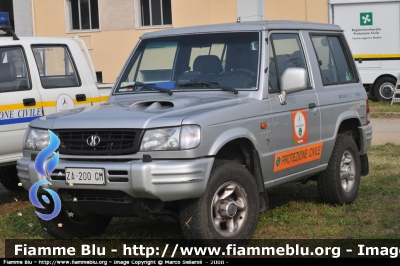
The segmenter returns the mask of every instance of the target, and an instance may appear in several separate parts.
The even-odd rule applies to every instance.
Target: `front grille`
[[[139,148],[139,142],[141,138],[142,130],[122,129],[117,130],[101,129],[93,129],[89,130],[54,130],[55,134],[59,137],[61,143],[58,150],[60,154],[73,155],[120,155],[133,154],[137,152]],[[95,145],[89,145],[92,136],[96,136],[96,140]]]
[[[59,189],[58,193],[64,201],[74,202],[72,201],[81,202],[89,202],[87,201],[96,202],[103,202],[124,203],[128,203],[132,201],[132,197],[122,191],[100,190],[90,190],[84,189],[80,190],[76,189]]]

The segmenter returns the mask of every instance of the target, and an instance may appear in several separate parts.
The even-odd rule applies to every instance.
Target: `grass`
[[[400,239],[400,165],[397,160],[400,156],[400,145],[388,144],[373,147],[369,150],[370,174],[362,178],[359,193],[358,199],[350,205],[334,206],[322,203],[318,194],[316,183],[312,182],[305,184],[295,183],[268,190],[268,197],[270,204],[269,210],[260,214],[258,226],[254,235],[254,239],[376,239]],[[17,193],[10,192],[0,187],[0,239],[0,257],[5,257],[5,239],[52,239],[40,226],[28,197],[26,191]],[[104,233],[90,239],[131,239],[183,239],[179,224],[169,223],[138,218],[114,218]],[[17,215],[20,211],[22,216]]]
[[[400,118],[400,104],[395,102],[392,106],[390,102],[379,101],[375,101],[369,100],[369,104],[372,118]]]

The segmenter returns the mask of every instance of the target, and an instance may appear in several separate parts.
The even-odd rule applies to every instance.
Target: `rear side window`
[[[29,76],[25,57],[23,51],[21,47],[0,47],[0,93],[3,92],[18,91],[29,90],[31,89]]]
[[[318,35],[319,36],[313,35],[311,37],[318,60],[320,70],[322,79],[324,85],[332,85],[336,84],[349,83],[357,81],[355,72],[350,63],[347,56],[340,36]]]
[[[77,73],[76,68],[69,51],[66,46],[51,46],[42,45],[38,46],[32,46],[32,50],[35,58],[41,82],[43,88],[54,88],[77,87],[81,84]]]

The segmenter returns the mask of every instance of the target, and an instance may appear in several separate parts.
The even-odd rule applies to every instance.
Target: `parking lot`
[[[400,144],[400,119],[387,119],[382,118],[378,119],[371,119],[371,122],[373,129],[372,145],[381,145],[386,143],[389,142],[397,144]]]

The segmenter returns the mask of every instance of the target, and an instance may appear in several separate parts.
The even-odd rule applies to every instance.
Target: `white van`
[[[369,96],[380,100],[391,101],[394,91],[396,80],[400,72],[400,0],[329,0],[329,17],[330,23],[339,25],[343,30],[352,52],[364,86],[369,93]]]
[[[8,14],[0,11],[0,181],[7,189],[12,190],[18,189],[18,182],[17,171],[15,167],[17,160],[22,156],[21,145],[23,134],[31,121],[44,115],[80,107],[84,107],[107,101],[111,87],[102,91],[102,95],[96,86],[95,73],[90,64],[91,60],[82,53],[81,48],[86,48],[81,40],[69,38],[44,38],[40,37],[18,38],[9,27]]]

